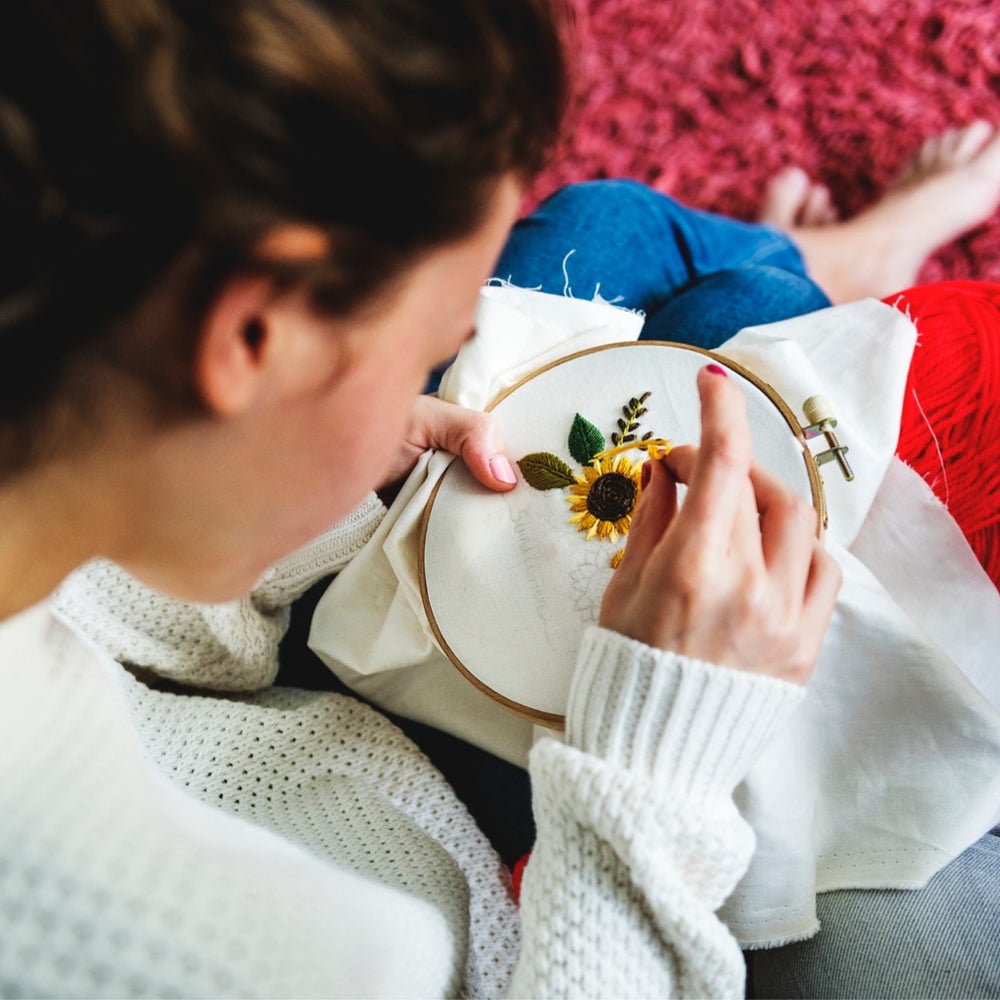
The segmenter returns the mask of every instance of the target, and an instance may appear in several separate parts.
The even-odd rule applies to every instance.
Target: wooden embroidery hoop
[[[492,505],[492,515],[519,490],[542,496],[522,482],[512,494],[493,494],[476,483],[460,461],[453,462],[433,489],[422,518],[418,547],[418,574],[424,610],[433,633],[443,653],[470,682],[509,711],[549,728],[562,728],[565,716],[555,709],[562,687],[567,691],[576,655],[559,655],[547,666],[542,655],[537,669],[553,671],[543,695],[533,695],[531,690],[539,675],[526,673],[520,683],[516,674],[523,657],[516,659],[513,672],[497,668],[497,645],[535,621],[525,614],[516,622],[488,618],[512,594],[504,579],[488,580],[488,588],[463,609],[477,622],[471,631],[465,627],[461,612],[442,596],[445,581],[458,575],[463,602],[483,583],[484,575],[478,567],[468,566],[447,520],[464,498],[467,508]],[[627,385],[607,391],[621,402],[649,388],[643,381],[644,373],[661,361],[660,371],[680,362],[691,371],[711,361],[738,375],[744,381],[749,408],[766,417],[754,423],[755,445],[760,446],[758,435],[765,434],[786,453],[790,445],[801,458],[801,472],[774,469],[802,495],[811,500],[819,515],[819,534],[823,532],[827,517],[822,482],[815,458],[806,445],[802,426],[791,409],[773,388],[744,367],[704,349],[666,341],[635,341],[602,346],[572,354],[537,369],[497,396],[486,410],[516,406],[511,398],[524,387],[553,372],[594,355],[624,349],[654,353],[635,356],[639,362],[653,361],[652,367],[636,363],[636,374]],[[587,416],[587,398],[574,399],[571,406]],[[508,441],[508,453],[515,459],[521,457],[517,442]],[[565,451],[555,439],[543,446],[549,450]],[[437,559],[443,549],[455,557],[453,561]],[[655,428],[657,435],[672,436],[668,428]],[[502,515],[489,521],[506,525]],[[567,538],[574,529],[566,524]],[[763,398],[764,406],[752,401]]]

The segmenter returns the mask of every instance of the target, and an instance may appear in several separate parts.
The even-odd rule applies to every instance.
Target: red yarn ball
[[[961,528],[975,554],[996,586],[1000,589],[1000,283],[953,280],[914,288],[884,300],[909,316],[919,333],[904,397],[897,455],[924,478]]]

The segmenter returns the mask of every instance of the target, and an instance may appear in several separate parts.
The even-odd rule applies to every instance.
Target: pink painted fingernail
[[[652,467],[652,462],[648,460],[644,462],[641,471],[641,486],[644,490],[648,485],[651,479]]]
[[[496,455],[490,460],[489,464],[490,470],[496,480],[509,484],[516,484],[517,481],[516,476],[510,463],[506,457],[502,455]]]
[[[724,377],[728,377],[724,368],[715,363],[711,363],[706,366],[706,370],[712,374]]]

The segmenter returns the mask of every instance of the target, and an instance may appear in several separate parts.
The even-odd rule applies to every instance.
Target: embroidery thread
[[[670,441],[653,437],[651,430],[637,440],[640,418],[648,412],[645,404],[652,394],[647,391],[640,396],[630,398],[617,422],[617,430],[611,434],[612,447],[608,448],[604,434],[591,422],[578,413],[574,417],[568,436],[568,447],[571,457],[583,467],[579,475],[558,456],[550,452],[536,452],[524,456],[517,463],[527,483],[538,491],[569,488],[570,522],[589,539],[608,540],[614,543],[628,535],[634,510],[642,491],[641,477],[642,463],[633,461],[623,453],[637,450],[657,459],[671,449]],[[611,559],[611,567],[616,569],[625,550],[618,550]]]

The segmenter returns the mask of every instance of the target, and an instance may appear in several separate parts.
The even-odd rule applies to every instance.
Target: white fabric
[[[815,931],[814,892],[845,886],[917,886],[995,823],[1000,813],[1000,672],[990,667],[996,656],[1000,599],[951,521],[918,477],[906,474],[893,456],[905,379],[915,338],[913,325],[895,310],[871,300],[741,332],[719,351],[758,374],[797,409],[808,395],[821,393],[831,398],[857,479],[847,485],[832,464],[822,468],[829,510],[828,545],[845,572],[845,586],[803,712],[751,773],[737,795],[761,842],[752,867],[724,911],[739,940],[754,946],[806,936]],[[457,673],[433,641],[423,610],[417,578],[417,530],[429,494],[449,459],[429,455],[416,470],[370,543],[331,586],[317,608],[309,643],[341,678],[384,707],[443,728],[511,760],[524,761],[530,739],[527,724],[494,705]],[[536,346],[531,336],[507,339],[509,328],[530,328],[532,311],[544,307],[548,335],[562,303],[567,308],[562,354],[595,344],[594,328],[606,327],[607,343],[624,339],[608,305],[495,287],[481,299],[477,339],[463,352],[446,385],[448,395],[479,407],[525,372],[519,351]],[[547,344],[542,358],[532,349],[532,366],[552,360],[560,350]],[[489,363],[502,373],[487,378],[476,366]],[[636,317],[619,312],[631,338]]]
[[[552,361],[564,357],[567,353],[638,338],[644,322],[643,314],[602,303],[544,294],[503,283],[492,283],[481,289],[476,318],[477,335],[465,345],[442,379],[439,391],[440,397],[470,408],[483,409],[503,390]]]

